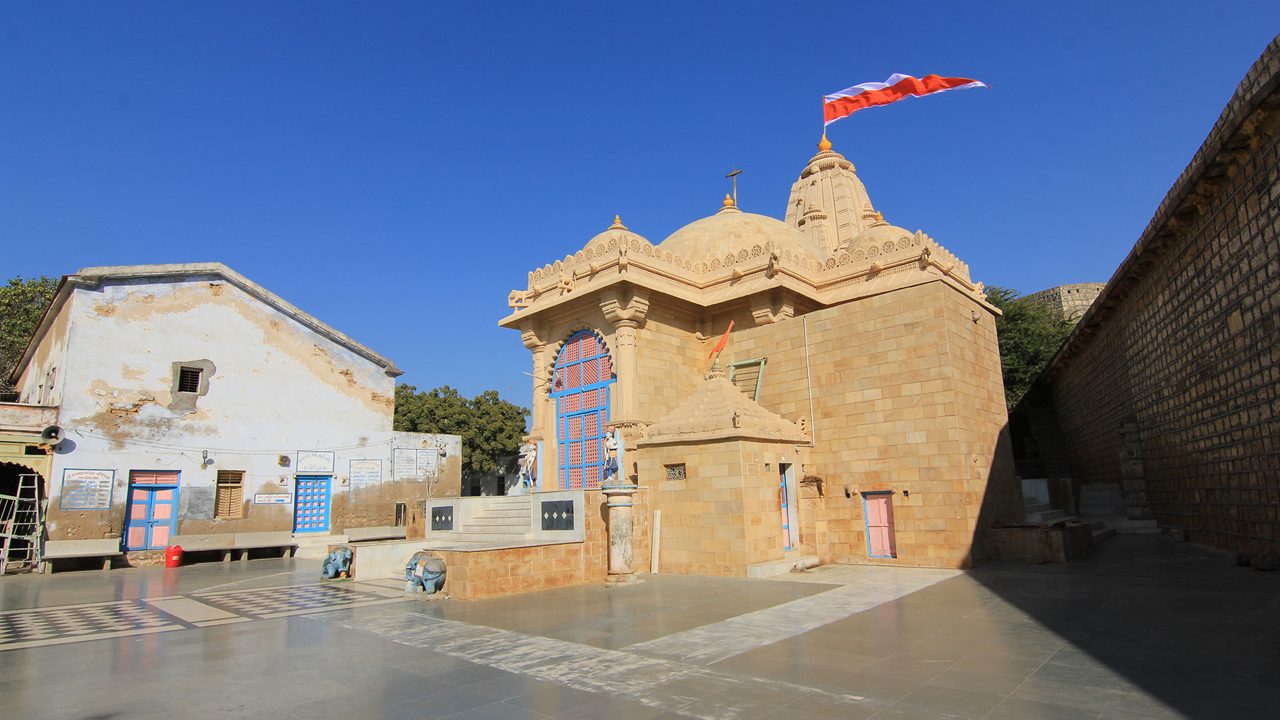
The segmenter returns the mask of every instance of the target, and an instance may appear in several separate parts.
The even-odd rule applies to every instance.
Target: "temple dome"
[[[826,257],[819,245],[794,228],[774,218],[762,215],[742,212],[734,205],[727,205],[717,213],[693,222],[679,229],[659,244],[659,248],[680,257],[697,260],[735,255],[744,250],[751,251],[757,246],[762,249],[770,246],[776,251],[787,249],[804,257],[820,261]]]
[[[621,221],[620,216],[615,215],[615,220],[610,227],[594,236],[584,245],[584,249],[599,245],[608,246],[611,240],[616,240],[618,246],[628,245],[632,239],[637,239],[644,243],[649,244],[648,240],[639,234],[629,230]]]

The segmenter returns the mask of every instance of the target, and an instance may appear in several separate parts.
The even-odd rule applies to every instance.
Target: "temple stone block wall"
[[[976,527],[985,502],[991,516],[1009,520],[1020,504],[1006,453],[996,452],[1007,432],[993,316],[974,312],[975,305],[941,282],[910,287],[782,322],[736,331],[731,344],[734,359],[768,356],[759,404],[792,421],[808,416],[811,383],[814,416],[808,422],[815,444],[805,473],[825,480],[826,512],[804,513],[815,521],[806,534],[817,535],[820,522],[825,541],[812,545],[822,559],[833,562],[880,562],[868,558],[861,498],[862,491],[891,490],[899,556],[893,562],[922,566],[963,567],[970,565]]]
[[[686,443],[649,447],[640,450],[640,477],[653,488],[653,505],[662,511],[661,572],[745,577],[750,564],[784,559],[779,527],[779,461],[799,465],[796,449],[782,443],[728,440],[711,443]],[[687,475],[682,479],[667,479],[666,465],[683,464]]]

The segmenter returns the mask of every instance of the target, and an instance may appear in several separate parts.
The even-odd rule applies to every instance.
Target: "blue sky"
[[[896,73],[971,76],[993,85],[865,111],[831,126],[831,140],[856,166],[876,205],[893,224],[923,229],[969,264],[974,279],[1031,292],[1060,283],[1108,280],[1204,137],[1246,70],[1280,27],[1280,2],[939,3],[762,2],[608,3],[149,3],[48,3],[7,1],[0,9],[0,276],[62,275],[92,265],[220,260],[396,361],[419,389],[449,384],[469,395],[490,388],[527,405],[529,357],[516,332],[497,328],[509,289],[525,286],[527,271],[576,250],[620,213],[627,226],[654,242],[718,208],[729,168],[743,168],[738,192],[743,210],[781,217],[789,188],[820,138],[822,94]]]

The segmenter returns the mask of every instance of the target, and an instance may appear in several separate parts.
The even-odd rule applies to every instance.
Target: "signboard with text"
[[[292,493],[258,493],[253,496],[253,504],[258,505],[290,504],[292,501]]]
[[[352,459],[349,464],[350,489],[354,490],[377,485],[382,482],[382,460],[376,459]]]
[[[406,449],[398,448],[393,450],[393,469],[395,478],[399,480],[405,480],[414,479],[418,476],[416,454],[413,449]]]
[[[59,502],[59,510],[105,510],[110,509],[115,470],[75,469],[64,469],[62,487]]]
[[[298,451],[297,456],[296,473],[301,474],[315,473],[320,474],[330,474],[334,472],[335,455],[334,451]]]

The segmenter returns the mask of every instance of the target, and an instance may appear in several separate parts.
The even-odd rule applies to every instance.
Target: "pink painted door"
[[[177,472],[136,472],[131,473],[125,531],[125,545],[127,550],[161,549],[166,547],[176,527],[176,510],[178,498],[178,482],[179,476]]]
[[[869,557],[888,558],[896,557],[896,552],[891,501],[891,495],[888,493],[864,494],[864,515],[866,520],[868,552]]]

